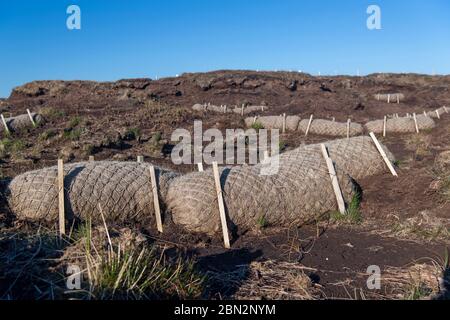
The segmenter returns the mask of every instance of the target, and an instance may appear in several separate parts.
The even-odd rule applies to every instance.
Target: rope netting
[[[309,133],[318,135],[339,137],[340,136],[346,136],[348,124],[328,120],[316,119],[312,121],[309,129]],[[358,123],[352,122],[350,123],[349,134],[351,136],[355,136],[363,134],[363,127]],[[306,133],[309,121],[305,119],[301,121],[298,127],[298,130],[303,133]]]
[[[426,113],[428,117],[434,118],[438,118],[444,114],[445,114],[450,112],[450,108],[446,107],[442,107],[440,108],[439,108],[434,111],[430,111]],[[439,117],[438,115],[439,113]]]
[[[246,115],[255,112],[262,112],[266,111],[270,108],[266,106],[244,106],[242,109],[242,106],[227,106],[223,105],[219,106],[210,104],[196,104],[191,108],[195,111],[202,111],[220,113],[231,113],[242,114]]]
[[[278,129],[282,130],[283,126],[284,119],[282,115],[280,116],[271,116],[255,117],[249,117],[245,119],[245,123],[247,127],[252,127],[256,122],[266,129]],[[286,116],[286,130],[291,131],[296,131],[298,127],[300,121],[300,117],[296,116]]]
[[[407,117],[393,118],[387,119],[386,124],[386,132],[397,133],[412,133],[416,132],[416,127],[415,122],[413,116]],[[431,118],[427,116],[421,115],[416,115],[418,130],[426,130],[434,128],[436,126],[435,121]],[[365,124],[366,131],[377,133],[382,133],[384,129],[384,120],[374,120],[376,121],[371,121]]]
[[[287,226],[303,223],[319,217],[325,213],[336,209],[337,205],[328,170],[319,144],[300,147],[283,154],[268,161],[254,166],[225,167],[221,169],[221,181],[224,194],[225,205],[231,225],[238,226],[241,230],[255,227],[261,219],[272,226]],[[155,217],[149,163],[99,161],[70,164],[64,166],[65,176],[64,182],[67,218],[83,220],[90,218],[94,222],[101,223],[100,204],[106,220],[116,223],[126,223],[137,222],[155,226]],[[212,234],[220,229],[216,188],[212,171],[196,172],[181,176],[173,172],[155,167],[159,197],[163,210],[167,208],[172,215],[174,223],[183,227],[188,231]],[[19,219],[37,221],[56,222],[58,218],[57,166],[24,173],[16,177],[6,187],[5,197],[9,207]],[[337,174],[344,198],[349,203],[357,187],[352,178],[357,179],[385,171],[385,165],[369,136],[327,142],[330,156],[335,162]],[[392,154],[386,149],[389,159],[393,160]],[[271,175],[263,174],[271,171]]]
[[[7,124],[9,130],[13,132],[28,127],[32,127],[33,125],[30,118],[28,114],[24,114],[18,116],[7,118],[5,120]],[[31,113],[31,115],[36,124],[38,124],[43,120],[42,116],[36,113]],[[0,126],[0,132],[6,131],[5,130],[3,123]]]
[[[298,225],[318,218],[326,213],[337,209],[337,203],[326,164],[319,144],[301,147],[279,156],[279,171],[272,175],[261,175],[262,170],[267,169],[268,164],[260,164],[255,166],[229,167],[221,169],[221,183],[230,226],[236,226],[241,230],[255,228],[261,220],[271,226],[285,226]],[[220,228],[217,198],[212,169],[202,172],[197,172],[178,177],[170,184],[167,196],[167,204],[174,222],[189,231],[211,234],[218,232]],[[335,163],[336,171],[343,195],[347,203],[352,199],[356,186],[352,178],[357,179],[382,172],[387,170],[382,158],[369,137],[358,137],[326,142],[331,157]],[[395,158],[386,150],[387,155],[391,161]],[[276,159],[271,157],[272,163]]]
[[[114,222],[141,221],[154,221],[154,211],[153,196],[150,175],[150,164],[144,163],[99,161],[70,164],[64,165],[64,184],[66,200],[66,211],[69,218],[77,218],[83,220],[90,217],[93,222],[100,222],[99,205],[103,208],[106,219]],[[58,194],[57,179],[58,173],[57,166],[31,171],[18,176],[11,181],[7,187],[5,194],[9,207],[18,218],[38,221],[55,222],[58,216]],[[178,174],[155,167],[156,179],[160,198],[164,200],[170,181]]]
[[[347,123],[342,123],[328,120],[318,119],[313,119],[309,129],[309,133],[319,135],[334,137],[340,137],[347,136]],[[256,123],[267,129],[283,129],[283,116],[264,116],[262,117],[249,117],[244,120],[247,127],[251,127]],[[308,119],[301,120],[301,118],[297,116],[286,116],[286,130],[291,131],[299,131],[305,134],[310,120]],[[361,135],[363,132],[363,126],[354,122],[350,122],[349,135],[354,136]]]
[[[387,102],[394,103],[403,101],[405,99],[405,95],[401,93],[393,93],[391,94],[377,94],[373,97],[379,101],[382,101]]]

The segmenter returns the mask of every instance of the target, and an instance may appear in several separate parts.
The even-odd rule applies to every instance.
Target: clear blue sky
[[[13,87],[33,80],[44,79],[72,79],[115,80],[119,78],[169,76],[189,72],[222,69],[298,70],[312,73],[333,74],[355,74],[358,68],[362,74],[378,72],[450,73],[450,2],[446,0],[274,0],[20,0],[9,1],[2,0],[0,4],[0,97],[8,96]],[[366,28],[366,9],[371,4],[380,5],[382,12],[382,30],[371,31]],[[82,30],[69,31],[66,27],[66,9],[71,4],[79,5],[82,12]]]

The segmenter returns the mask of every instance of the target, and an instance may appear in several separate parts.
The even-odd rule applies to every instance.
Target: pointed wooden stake
[[[65,200],[64,193],[65,195],[64,184],[64,164],[62,159],[58,159],[58,197],[59,219],[59,232],[61,237],[66,234],[65,227]]]
[[[347,124],[347,139],[351,138],[350,137],[350,133],[351,119],[348,119]]]
[[[213,166],[213,170],[216,188],[217,198],[218,200],[219,210],[224,241],[224,245],[227,249],[231,248],[230,243],[228,229],[227,220],[225,210],[223,195],[220,179],[220,175],[218,166],[217,162],[213,162],[212,164]]]
[[[160,206],[159,199],[158,190],[155,171],[154,166],[150,166],[149,171],[150,169],[150,175],[152,188],[154,207],[158,231],[161,233],[163,232],[162,220]]]
[[[308,136],[308,135],[310,128],[311,125],[313,120],[313,115],[311,115],[310,118],[305,134],[305,137]]]
[[[3,115],[3,114],[0,115],[2,120],[2,121],[5,128],[5,131],[8,133],[6,134],[10,134],[11,133],[9,129],[6,121]]]
[[[33,127],[36,127],[36,124],[31,113],[29,109],[27,109],[27,112],[30,119],[32,123]]]
[[[336,198],[338,205],[339,211],[342,215],[346,213],[345,203],[342,194],[341,188],[340,188],[335,169],[333,162],[329,155],[328,151],[325,145],[326,144],[321,144],[322,153],[327,165],[333,188]]]
[[[383,137],[386,137],[386,132],[387,122],[387,118],[388,117],[384,116],[383,129]]]
[[[416,115],[417,114],[413,113],[413,117],[415,125],[416,131],[418,133],[419,133],[419,129]]]
[[[384,150],[373,132],[372,133],[371,131],[370,136],[374,142],[377,149],[388,167],[393,176],[398,177],[398,175],[395,170],[392,164],[388,158]]]

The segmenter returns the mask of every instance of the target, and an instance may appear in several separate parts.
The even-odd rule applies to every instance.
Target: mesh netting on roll
[[[450,112],[450,108],[446,107],[441,107],[434,111],[431,111],[426,113],[427,115],[428,116],[432,118],[438,118],[438,113],[440,117],[441,116]]]
[[[375,97],[378,101],[383,101],[392,103],[396,102],[400,102],[404,100],[405,99],[405,95],[401,93],[394,93],[392,94],[375,94],[374,98]]]
[[[69,218],[74,217],[84,219],[91,217],[93,222],[102,222],[98,206],[100,204],[107,220],[117,222],[126,222],[135,220],[144,221],[154,221],[154,213],[153,196],[150,177],[149,164],[128,162],[114,162],[101,161],[70,164],[64,165],[65,177],[64,182],[66,198],[66,211]],[[12,180],[6,188],[6,198],[9,206],[19,219],[38,220],[52,222],[57,220],[58,212],[57,166],[28,172],[18,176]],[[155,167],[155,171],[161,200],[165,197],[169,183],[177,174]]]
[[[261,221],[273,226],[287,226],[298,225],[319,217],[325,213],[337,209],[337,203],[326,164],[319,144],[301,147],[280,156],[278,173],[271,175],[261,175],[261,170],[268,166],[263,164],[250,167],[246,166],[241,167],[225,168],[221,170],[221,180],[225,205],[230,223],[242,230],[254,228]],[[220,230],[219,212],[213,174],[211,170],[178,177],[171,182],[167,196],[167,204],[175,224],[180,225],[189,231],[213,234]],[[337,175],[345,201],[350,201],[355,187],[350,176],[357,179],[387,170],[370,137],[357,137],[355,138],[338,140],[326,143],[331,157],[336,164]],[[386,150],[389,158],[393,160],[392,154]]]
[[[255,112],[263,112],[269,109],[267,106],[246,106],[245,108],[244,106],[244,110],[243,114],[249,114]],[[242,112],[242,107],[235,107],[233,110],[234,113],[241,114]]]
[[[254,123],[258,123],[266,129],[283,129],[283,116],[264,116],[262,117],[257,117],[255,122],[255,117],[249,117],[245,119],[245,123],[247,127],[251,127]],[[286,116],[286,130],[293,131],[297,130],[298,125],[300,121],[300,117],[296,116]]]
[[[267,106],[245,106],[243,112],[242,111],[242,107],[236,106],[232,107],[228,106],[225,109],[225,106],[219,106],[208,104],[210,105],[195,104],[192,108],[193,110],[198,111],[205,111],[219,113],[224,113],[249,114],[255,112],[263,112],[269,109]]]
[[[32,127],[33,125],[30,118],[28,114],[24,114],[15,117],[7,118],[5,120],[7,124],[9,130],[13,132],[27,127]],[[40,123],[43,119],[40,115],[35,113],[31,113],[32,117],[36,124]],[[5,130],[4,126],[2,123],[0,126],[0,132],[6,131]]]
[[[343,123],[319,119],[317,119],[312,121],[309,131],[310,134],[322,135],[324,136],[341,137],[347,135],[347,123]],[[363,126],[357,123],[351,122],[349,132],[351,136],[355,136],[363,134]],[[309,120],[306,119],[301,121],[297,129],[305,134],[308,126]]]
[[[403,117],[397,118],[387,119],[386,126],[386,132],[399,133],[412,133],[416,132],[415,122],[413,117]],[[426,130],[434,128],[435,124],[434,120],[429,117],[425,117],[424,115],[417,115],[417,122],[419,130]],[[377,133],[383,133],[384,120],[375,120],[365,124],[367,131]]]

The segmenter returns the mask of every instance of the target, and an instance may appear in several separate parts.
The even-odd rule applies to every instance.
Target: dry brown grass
[[[403,268],[396,268],[392,267],[385,270],[382,274],[382,284],[384,284],[384,290],[380,293],[373,296],[375,298],[398,300],[427,300],[435,298],[440,293],[440,284],[443,271],[441,265],[433,261],[428,264],[415,264],[409,267]]]
[[[84,299],[118,299],[122,300],[159,299],[192,299],[202,296],[204,277],[194,269],[194,260],[186,259],[181,255],[171,259],[166,255],[164,247],[148,243],[143,235],[129,229],[109,230],[105,228],[92,228],[88,225],[79,229],[62,240],[53,232],[46,230],[4,230],[0,232],[0,294],[0,299],[31,299],[35,300]],[[68,290],[66,286],[67,277],[66,273],[69,265],[77,265],[81,271],[81,288],[76,290]]]
[[[311,300],[320,298],[322,295],[319,285],[314,285],[307,273],[312,270],[297,263],[293,263],[269,260],[264,262],[253,262],[249,265],[241,266],[234,271],[226,273],[222,272],[208,272],[207,277],[216,285],[222,286],[225,292],[232,292],[229,298],[240,300],[267,300]]]
[[[391,218],[388,229],[381,232],[382,234],[396,237],[397,238],[413,240],[429,241],[450,240],[450,220],[448,219],[440,218],[431,212],[427,211],[422,211],[416,216],[403,220],[396,216],[392,215],[389,217]],[[377,233],[381,233],[378,230]]]

